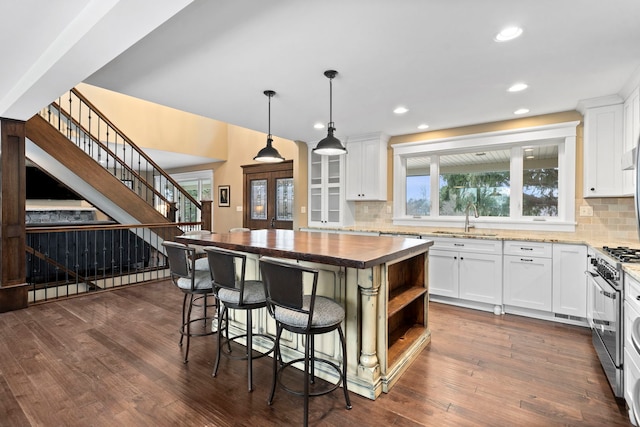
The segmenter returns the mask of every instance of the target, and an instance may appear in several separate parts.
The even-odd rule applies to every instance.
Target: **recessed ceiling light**
[[[525,83],[515,83],[517,84],[513,84],[508,90],[510,92],[518,92],[524,90],[528,88],[528,85]]]
[[[530,155],[526,156],[526,159],[533,159],[536,157],[533,155]]]
[[[429,125],[424,123],[418,126],[418,130],[419,129],[423,130],[429,128]]]
[[[530,110],[525,108],[521,108],[515,111],[514,110],[514,114],[519,115],[528,113]]]
[[[487,154],[484,152],[479,152],[474,154],[477,156],[484,156]]]
[[[501,42],[513,40],[521,35],[523,31],[522,28],[514,26],[505,28],[497,34],[494,39],[497,42]]]
[[[400,106],[396,108],[392,111],[396,114],[403,114],[409,111],[406,107]]]
[[[323,123],[317,122],[319,123],[315,123],[314,126],[315,129],[323,129],[325,127]]]
[[[527,152],[532,152],[533,150],[533,148],[525,148],[524,151]]]

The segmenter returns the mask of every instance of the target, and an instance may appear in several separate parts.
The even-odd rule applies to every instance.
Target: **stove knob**
[[[605,270],[604,273],[604,278],[608,280],[612,280],[613,278],[613,273],[611,271]]]
[[[590,261],[591,265],[596,266],[597,266],[598,262],[599,261],[595,258],[591,258]]]

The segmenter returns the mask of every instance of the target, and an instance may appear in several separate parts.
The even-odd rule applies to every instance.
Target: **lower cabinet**
[[[587,266],[587,249],[585,245],[563,244],[559,244],[553,243],[553,296],[552,307],[554,313],[577,317],[586,318],[587,314],[587,279],[585,273]]]
[[[529,257],[514,255],[504,255],[504,303],[511,306],[520,307],[545,311],[551,311],[552,305],[552,260],[549,258]]]
[[[500,306],[502,302],[502,266],[501,243],[497,241],[475,241],[471,239],[444,239],[435,241],[434,246],[429,252],[429,291],[432,296],[440,296]]]

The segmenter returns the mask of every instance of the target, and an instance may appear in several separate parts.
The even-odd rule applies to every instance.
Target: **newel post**
[[[0,312],[4,312],[24,308],[28,306],[28,286],[26,282],[26,241],[25,218],[26,189],[25,142],[26,123],[22,121],[0,118],[0,268]]]
[[[202,221],[201,230],[207,230],[212,231],[212,200],[201,200],[201,223]]]

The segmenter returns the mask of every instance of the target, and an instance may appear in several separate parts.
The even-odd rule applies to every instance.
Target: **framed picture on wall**
[[[218,186],[218,206],[221,207],[229,207],[230,205],[230,186],[226,185],[222,185]]]

